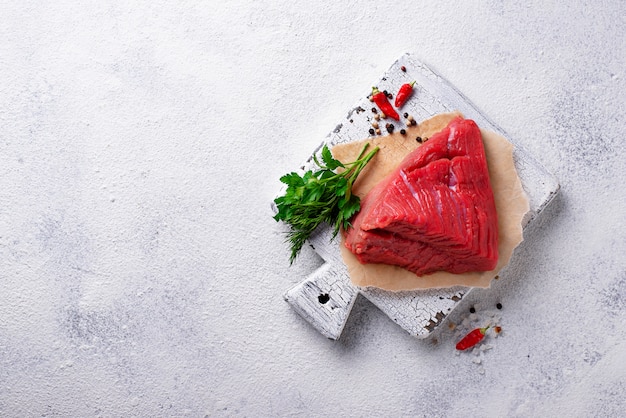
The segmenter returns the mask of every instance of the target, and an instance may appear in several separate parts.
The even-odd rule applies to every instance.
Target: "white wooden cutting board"
[[[331,339],[339,338],[358,294],[360,293],[409,333],[419,338],[428,336],[473,288],[462,287],[396,292],[372,288],[357,288],[351,283],[339,249],[339,239],[332,240],[332,230],[328,227],[321,227],[309,241],[313,248],[324,259],[324,264],[296,286],[285,293],[285,300],[303,317],[325,336]],[[458,91],[437,74],[411,55],[405,54],[396,61],[374,85],[382,91],[387,89],[395,94],[401,84],[416,81],[414,93],[404,106],[401,113],[407,112],[419,122],[439,113],[459,110],[467,118],[474,120],[479,126],[499,133],[515,145],[514,160],[524,188],[530,200],[530,210],[523,221],[525,227],[542,211],[558,192],[559,185],[556,179],[497,126],[485,116]],[[371,110],[374,105],[368,99],[367,92],[363,96],[312,154],[318,153],[324,144],[331,145],[366,139],[374,115]],[[380,123],[384,136],[386,123],[393,123],[397,131],[404,126],[403,117],[399,123],[388,118]],[[303,171],[314,168],[314,163],[310,159],[298,168]],[[506,268],[498,274],[504,278],[507,273]]]

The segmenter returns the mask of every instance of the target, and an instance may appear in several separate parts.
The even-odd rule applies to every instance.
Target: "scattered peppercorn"
[[[417,125],[417,122],[414,120],[410,120],[410,125],[413,126]]]
[[[353,119],[350,119],[349,122],[352,123],[353,123]]]
[[[377,112],[378,114],[378,110],[374,107],[372,107],[371,111],[376,114]]]
[[[406,72],[406,67],[405,66],[401,66],[401,70],[402,72]]]
[[[401,129],[400,132],[403,136],[404,135],[406,134],[406,130],[405,129]]]
[[[500,326],[496,326],[494,329],[494,330],[498,335],[502,330],[502,328]]]
[[[394,131],[394,127],[395,128],[393,124],[389,123],[387,124],[385,125],[387,126],[385,126],[388,133],[392,133]]]
[[[475,307],[472,306],[470,309],[470,313],[475,313],[476,312]]]
[[[502,305],[501,303],[497,303],[496,305],[497,309],[500,309],[498,310],[502,309]]]
[[[375,132],[374,128],[370,128],[369,131],[370,135],[374,135],[375,133]]]
[[[408,118],[409,114],[406,112],[403,114],[404,118]]]
[[[422,143],[423,141],[421,137],[419,135],[418,137],[417,135],[416,140],[418,143]]]
[[[372,126],[375,128],[378,128],[379,126],[377,122],[372,122]]]

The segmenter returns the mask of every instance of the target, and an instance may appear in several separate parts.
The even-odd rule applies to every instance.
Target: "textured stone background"
[[[626,167],[626,7],[623,2],[461,2],[296,2],[287,1],[157,2],[2,2],[0,32],[0,416],[278,416],[285,415],[402,416],[617,416],[626,409],[626,317],[626,193],[622,184]],[[454,353],[459,331],[445,328],[428,340],[415,340],[364,299],[359,299],[340,341],[325,340],[290,309],[281,296],[322,262],[309,250],[290,268],[287,248],[268,207],[279,186],[278,177],[301,162],[399,55],[410,51],[449,80],[559,178],[562,193],[532,229],[513,260],[520,274],[466,299],[450,320],[461,328],[499,314],[504,331],[476,353]]]

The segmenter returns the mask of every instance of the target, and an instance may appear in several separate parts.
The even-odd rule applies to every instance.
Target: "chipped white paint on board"
[[[285,298],[297,312],[310,322],[317,330],[330,339],[339,338],[358,294],[362,294],[396,323],[411,334],[421,338],[428,336],[472,289],[464,287],[395,292],[372,288],[358,288],[352,285],[338,248],[338,239],[333,239],[330,227],[322,227],[308,240],[316,251],[326,262],[298,285],[286,292]],[[480,126],[500,133],[516,144],[511,138],[472,105],[465,97],[442,78],[409,54],[405,54],[395,62],[376,84],[382,90],[396,91],[399,85],[416,80],[415,92],[403,108],[417,120],[424,120],[437,113],[459,110],[467,117],[475,120]],[[557,193],[559,186],[555,178],[524,150],[517,146],[514,151],[514,159],[524,188],[530,198],[530,209],[523,222],[525,227],[541,212]],[[365,94],[346,117],[314,152],[318,152],[324,144],[334,145],[363,139],[364,135],[371,126],[372,112],[365,110],[372,107]],[[315,165],[310,159],[299,169],[308,170]],[[396,129],[402,128],[402,119],[398,123],[388,119],[384,123],[393,123]],[[500,272],[500,277],[506,277],[506,268]]]

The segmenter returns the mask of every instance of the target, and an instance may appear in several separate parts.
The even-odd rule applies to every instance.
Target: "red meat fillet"
[[[487,271],[495,269],[498,258],[498,231],[497,216],[480,129],[472,120],[456,118],[445,129],[431,137],[425,144],[411,152],[394,171],[373,188],[362,200],[361,210],[352,221],[352,227],[346,233],[345,245],[361,263],[380,263],[400,266],[420,276],[437,271],[445,271],[456,274],[474,271]]]

